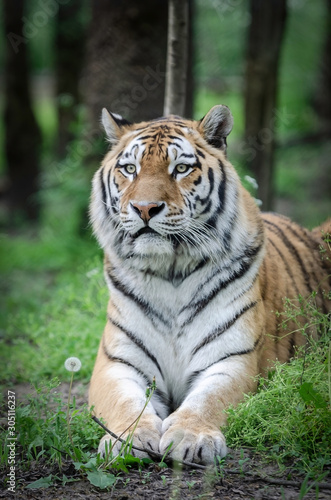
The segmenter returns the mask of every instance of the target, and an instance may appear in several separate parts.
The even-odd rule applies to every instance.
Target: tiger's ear
[[[228,107],[224,105],[217,105],[212,108],[200,121],[198,129],[207,142],[213,146],[226,152],[226,138],[230,133],[232,129],[233,125],[233,117]]]
[[[113,113],[109,113],[104,107],[102,110],[102,116],[101,120],[108,139],[111,144],[114,145],[117,143],[124,132],[123,127],[132,124],[124,119],[121,115]]]

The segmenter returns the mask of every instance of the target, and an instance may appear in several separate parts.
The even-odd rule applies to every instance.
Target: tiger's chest
[[[236,321],[236,317],[245,309],[248,295],[243,292],[250,287],[258,268],[254,266],[241,277],[241,264],[222,269],[209,266],[194,272],[177,286],[166,280],[153,276],[140,273],[132,273],[127,270],[105,271],[110,293],[110,314],[115,315],[114,319],[123,329],[118,332],[118,357],[125,349],[125,357],[147,375],[151,379],[155,376],[158,387],[164,393],[170,395],[176,405],[180,404],[186,394],[190,378],[193,373],[203,369],[234,349],[240,349],[245,343],[246,330],[239,326],[240,321]],[[141,345],[146,355],[141,356]]]

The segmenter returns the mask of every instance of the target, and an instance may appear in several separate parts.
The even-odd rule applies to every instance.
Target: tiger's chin
[[[133,243],[133,252],[137,255],[144,257],[173,257],[174,253],[173,243],[164,237],[158,234],[143,234],[136,238]]]

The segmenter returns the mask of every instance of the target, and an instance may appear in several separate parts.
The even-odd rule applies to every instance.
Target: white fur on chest
[[[185,279],[180,285],[175,287],[172,283],[154,276],[133,271],[123,267],[117,269],[118,277],[126,290],[132,292],[136,298],[141,300],[143,306],[113,286],[109,279],[107,279],[111,295],[111,300],[117,308],[117,322],[142,342],[156,359],[162,374],[150,359],[143,357],[139,349],[133,344],[124,340],[118,346],[114,355],[123,357],[146,374],[150,379],[155,376],[158,388],[166,394],[170,394],[175,402],[180,403],[185,396],[190,375],[196,371],[202,370],[233,350],[248,347],[245,332],[234,326],[196,355],[192,356],[194,350],[206,336],[222,324],[226,324],[247,301],[247,296],[236,298],[237,294],[249,287],[258,270],[260,258],[242,278],[220,290],[195,318],[194,313],[195,304],[207,297],[222,283],[226,283],[234,268],[216,272],[212,265],[208,265]],[[146,312],[145,306],[150,307]]]

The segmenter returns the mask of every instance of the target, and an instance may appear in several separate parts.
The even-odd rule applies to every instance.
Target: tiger
[[[317,305],[326,313],[331,306],[328,298],[330,267],[329,250],[322,237],[320,228],[309,232],[284,216],[273,213],[262,213],[255,200],[243,186],[235,169],[227,158],[227,137],[233,128],[233,117],[227,105],[216,105],[199,121],[184,119],[175,114],[132,125],[120,115],[102,110],[102,124],[111,147],[93,178],[90,208],[90,217],[94,233],[104,252],[104,275],[110,292],[105,329],[100,344],[89,388],[89,404],[115,434],[124,437],[133,429],[133,445],[142,449],[135,455],[143,457],[153,452],[163,454],[170,448],[169,457],[175,460],[208,465],[227,454],[226,440],[222,431],[226,423],[226,409],[239,403],[245,395],[256,391],[258,374],[266,374],[276,361],[287,362],[306,341],[294,326],[284,333],[280,328],[285,298],[306,297],[315,289]],[[98,451],[103,455],[112,447],[107,433],[100,441]],[[151,387],[155,378],[156,387],[146,407],[146,387]],[[120,455],[122,443],[113,439],[113,454]],[[331,229],[329,220],[324,226],[324,232]],[[324,244],[324,255],[319,251]]]

